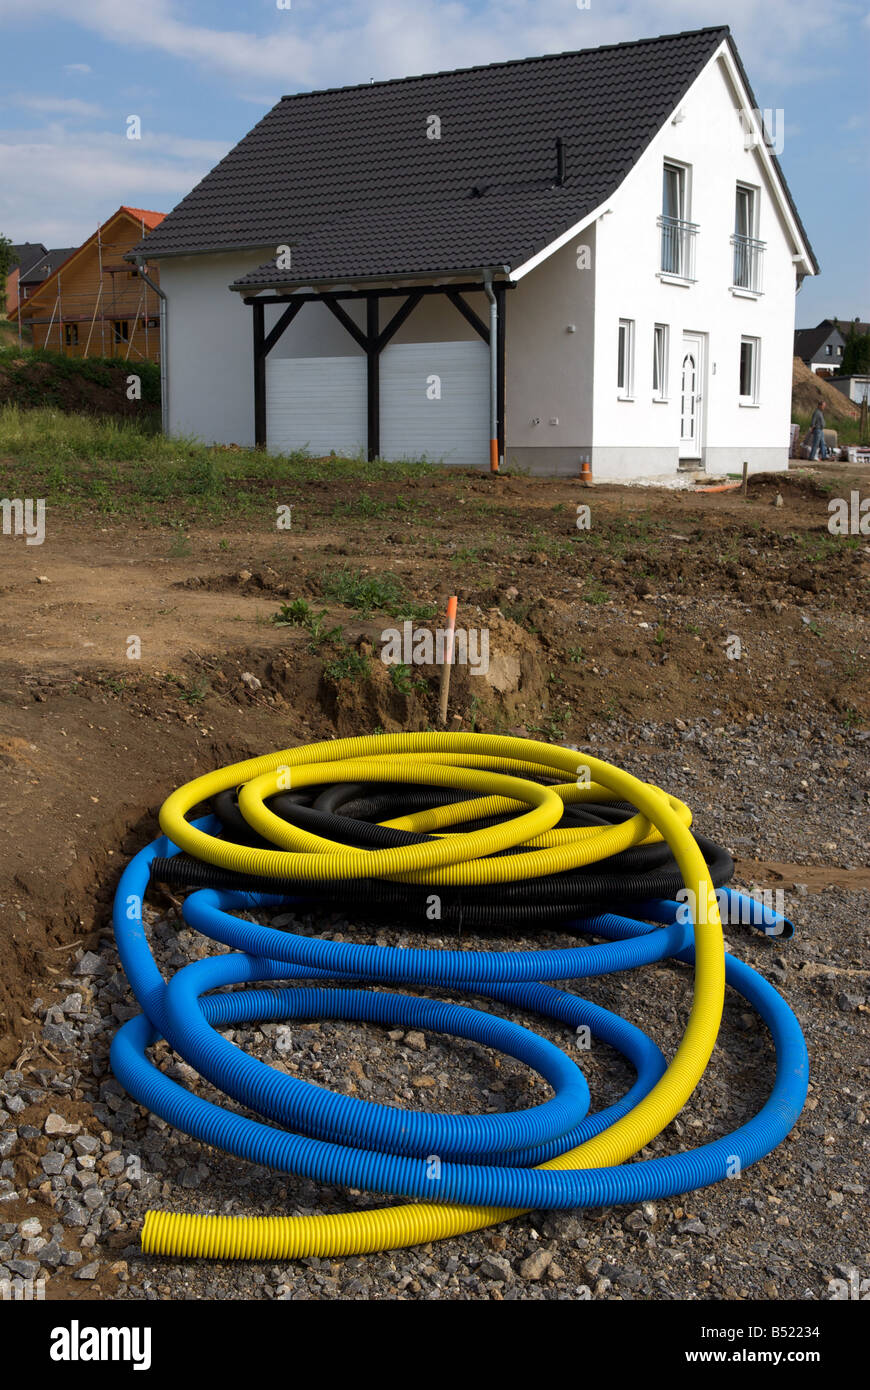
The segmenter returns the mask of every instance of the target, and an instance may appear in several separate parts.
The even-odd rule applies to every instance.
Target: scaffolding
[[[139,269],[122,259],[130,248],[130,239],[105,241],[102,227],[98,227],[96,235],[96,274],[86,276],[85,286],[76,290],[64,278],[63,268],[57,272],[55,297],[50,311],[32,316],[26,313],[28,300],[18,302],[19,342],[22,335],[22,312],[33,333],[33,343],[37,345],[37,330],[44,327],[46,336],[38,345],[65,355],[86,358],[92,353],[124,360],[160,360],[159,299],[140,277]],[[147,230],[142,222],[141,235],[144,240]]]

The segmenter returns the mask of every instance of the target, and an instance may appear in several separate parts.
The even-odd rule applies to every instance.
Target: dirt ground
[[[838,465],[753,481],[748,496],[650,488],[580,487],[576,481],[453,475],[402,483],[400,506],[390,486],[309,485],[293,502],[292,530],[276,531],[273,510],[257,528],[124,524],[49,507],[44,545],[0,535],[0,811],[4,821],[0,908],[5,949],[0,988],[0,1065],[24,1076],[57,1068],[74,1077],[60,1107],[70,1121],[93,1127],[93,1077],[86,1054],[71,1061],[44,1039],[44,1008],[70,991],[72,963],[89,950],[105,952],[111,898],[120,867],[156,833],[156,812],[168,792],[197,773],[252,754],[329,736],[435,726],[438,671],[423,667],[398,684],[377,657],[382,633],[400,621],[324,598],[325,579],[336,570],[396,575],[408,599],[443,610],[448,594],[459,596],[458,625],[490,631],[490,668],[486,677],[455,669],[449,727],[514,732],[590,747],[644,777],[669,768],[668,789],[708,812],[702,827],[737,853],[739,881],[820,895],[831,886],[866,917],[870,875],[866,829],[870,711],[868,627],[870,536],[829,534],[828,501],[867,487],[866,476]],[[126,1214],[117,1233],[95,1247],[106,1259],[94,1283],[57,1270],[48,1297],[169,1296],[134,1291],[137,1277],[182,1297],[215,1296],[203,1282],[180,1286],[127,1255],[137,1233]],[[47,1146],[40,1130],[58,1098],[32,1100],[13,1120],[33,1127],[10,1151],[13,1196],[0,1205],[0,1223],[52,1218],[53,1190],[36,1175]],[[850,1028],[866,1022],[866,949],[857,920],[836,969],[852,972]],[[817,941],[816,974],[791,971],[783,992],[798,1012],[815,1010],[816,1043],[825,1037],[826,996],[801,994],[825,972]],[[274,625],[272,615],[299,597],[326,616],[317,628]],[[752,1281],[736,1279],[695,1294],[651,1288],[648,1296],[741,1297]],[[369,660],[364,674],[342,677],[335,656],[348,649]],[[385,1296],[373,1256],[369,1292],[331,1290],[300,1296]],[[806,1230],[788,1233],[798,1246],[828,1217],[808,1206]],[[596,1283],[587,1252],[573,1277]],[[852,1231],[839,1261],[855,1261]],[[768,941],[752,947],[763,971]],[[241,1296],[227,1271],[224,1297]],[[836,1268],[834,1237],[822,1268]],[[203,1209],[216,1208],[208,1192],[196,1192]],[[342,637],[320,640],[317,632],[336,627]],[[175,912],[171,903],[157,899],[155,913]],[[500,1296],[491,1283],[472,1296]]]

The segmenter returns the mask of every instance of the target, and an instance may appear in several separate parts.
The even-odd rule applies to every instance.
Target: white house
[[[787,468],[796,287],[819,270],[773,149],[772,122],[763,120],[727,27],[720,27],[608,47],[284,98],[168,216],[139,249],[148,262],[158,260],[166,313],[164,415],[167,430],[224,443],[440,460],[449,465],[518,468],[537,474],[576,475],[588,460],[597,479],[667,479],[678,472]]]

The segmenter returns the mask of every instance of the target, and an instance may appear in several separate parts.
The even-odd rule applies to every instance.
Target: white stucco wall
[[[684,331],[705,334],[706,368],[703,389],[702,456],[708,471],[739,468],[745,458],[753,469],[787,466],[795,306],[794,249],[766,178],[760,152],[745,148],[737,98],[722,64],[718,61],[701,76],[682,103],[683,121],[665,125],[608,206],[612,209],[598,223],[596,283],[593,466],[596,476],[649,476],[678,468],[680,363]],[[686,287],[659,278],[663,163],[667,159],[690,166],[691,205],[687,218],[699,226],[695,242],[695,283]],[[763,294],[755,300],[731,293],[736,183],[756,186],[760,201],[757,235],[763,243]],[[616,382],[618,325],[621,317],[635,322],[634,401],[619,401]],[[760,385],[758,407],[742,406],[739,400],[740,336],[760,338]],[[669,325],[668,403],[654,403],[651,389],[654,324]]]
[[[592,443],[592,388],[594,341],[596,228],[592,225],[507,292],[506,399],[505,466],[518,465],[539,472],[577,474],[579,454]],[[588,247],[592,265],[587,270],[579,268],[578,245]]]
[[[167,296],[167,322],[169,390],[169,431],[174,435],[192,435],[205,441],[252,445],[254,438],[252,312],[227,285],[265,262],[275,250],[265,248],[260,252],[168,258],[160,261],[160,284]]]

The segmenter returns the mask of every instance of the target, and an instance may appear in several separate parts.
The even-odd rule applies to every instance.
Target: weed
[[[296,626],[304,628],[312,638],[311,649],[315,650],[324,643],[333,643],[341,640],[342,630],[341,626],[327,627],[328,615],[324,609],[316,613],[302,597],[288,602],[282,603],[280,609],[271,616],[270,622],[277,626]]]
[[[399,694],[408,696],[415,692],[425,693],[428,688],[425,681],[421,677],[414,678],[411,667],[403,663],[399,663],[389,667],[389,675],[391,682]]]
[[[368,657],[345,646],[338,657],[325,665],[323,675],[337,684],[345,680],[356,683],[365,680],[369,673],[369,661]]]
[[[330,598],[346,607],[356,609],[365,617],[376,611],[385,612],[398,620],[424,620],[433,617],[436,611],[434,605],[418,603],[406,595],[402,581],[392,573],[378,574],[365,574],[361,571],[354,572],[347,568],[328,572],[324,578],[322,588],[325,597]]]
[[[174,539],[170,547],[169,554],[171,558],[180,558],[190,556],[192,549],[189,537],[185,532],[183,523],[174,523],[174,527],[176,534]]]

